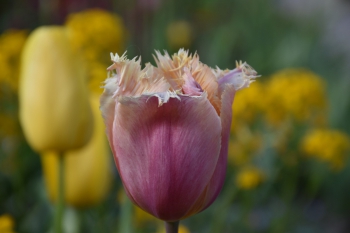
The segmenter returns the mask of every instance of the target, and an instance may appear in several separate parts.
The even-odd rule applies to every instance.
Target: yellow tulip
[[[24,47],[22,58],[22,65],[20,75],[19,100],[20,100],[20,118],[25,135],[29,143],[35,150],[40,152],[48,150],[53,150],[62,152],[67,150],[81,147],[89,140],[92,130],[92,115],[88,98],[88,93],[87,86],[84,82],[86,71],[83,63],[78,54],[74,52],[69,41],[68,30],[63,27],[53,26],[48,27],[41,27],[33,32],[29,37]]]
[[[108,143],[105,133],[105,128],[99,109],[99,96],[91,96],[91,104],[93,111],[94,121],[94,132],[89,142],[83,147],[77,150],[69,151],[64,155],[64,165],[65,197],[65,201],[69,204],[76,207],[82,207],[95,204],[102,200],[106,195],[110,186],[111,181],[110,160],[110,155]],[[58,152],[45,152],[41,157],[46,185],[50,199],[54,202],[57,198],[57,183],[58,179],[57,175],[58,165]]]

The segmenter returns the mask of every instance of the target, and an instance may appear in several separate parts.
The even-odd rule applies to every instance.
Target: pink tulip
[[[214,70],[200,62],[197,54],[192,55],[181,48],[178,53],[170,57],[167,53],[163,55],[157,52],[155,57],[157,68],[148,63],[141,71],[140,59],[135,58],[131,60],[126,59],[125,53],[121,56],[111,55],[113,63],[108,69],[110,77],[105,81],[105,89],[101,99],[101,109],[106,125],[108,138],[114,155],[116,165],[128,196],[133,202],[147,212],[164,221],[171,222],[186,218],[207,208],[217,197],[223,185],[226,171],[228,144],[231,122],[233,98],[237,90],[248,86],[257,77],[257,73],[246,63],[238,63],[236,69],[223,71],[218,68]]]

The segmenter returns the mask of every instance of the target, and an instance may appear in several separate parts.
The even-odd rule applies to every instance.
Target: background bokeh
[[[171,55],[182,47],[198,53],[202,62],[214,67],[234,69],[236,60],[246,61],[262,75],[251,87],[237,93],[233,107],[234,112],[231,133],[227,179],[222,192],[214,204],[203,212],[183,221],[180,232],[237,232],[292,232],[301,233],[336,232],[343,233],[350,232],[349,218],[350,214],[350,165],[349,160],[350,138],[350,0],[207,0],[134,0],[130,1],[90,0],[1,0],[0,5],[0,233],[19,232],[23,233],[50,232],[52,224],[54,192],[49,188],[54,186],[55,179],[52,173],[56,166],[54,158],[34,152],[24,137],[18,116],[18,88],[21,52],[28,36],[37,27],[45,25],[64,25],[72,31],[71,44],[83,56],[87,71],[86,83],[92,97],[102,93],[101,82],[107,77],[106,68],[111,64],[109,52],[122,54],[126,49],[129,58],[141,55],[143,63],[150,62],[154,64],[152,55],[155,50],[168,50]],[[66,180],[74,188],[76,183],[84,183],[84,193],[71,191],[64,218],[65,232],[163,232],[162,223],[131,204],[125,197],[110,151],[102,149],[93,156],[66,161],[73,171],[66,175]],[[101,191],[93,197],[88,195],[97,190]],[[77,164],[85,166],[79,170]]]

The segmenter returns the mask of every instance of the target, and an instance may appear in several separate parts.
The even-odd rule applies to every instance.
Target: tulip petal
[[[201,211],[205,209],[211,205],[214,201],[220,192],[223,186],[225,178],[226,173],[228,150],[228,145],[230,133],[232,114],[232,106],[235,94],[236,93],[234,85],[227,85],[225,89],[222,94],[221,117],[220,115],[222,127],[221,140],[221,147],[219,159],[217,164],[213,175],[208,185],[205,203]]]
[[[174,221],[183,217],[190,209],[203,192],[212,176],[219,157],[221,141],[221,122],[215,110],[208,100],[205,94],[199,97],[180,96],[180,100],[171,97],[168,102],[158,107],[158,97],[143,96],[136,98],[125,97],[117,104],[111,138],[109,133],[109,139],[113,148],[115,158],[121,178],[128,194],[135,203],[148,212],[161,219],[168,221]]]
[[[116,104],[115,98],[113,98],[114,93],[117,89],[118,87],[116,78],[110,78],[106,80],[106,82],[105,89],[100,99],[100,108],[104,122],[106,126],[106,133],[109,139],[112,138],[112,129],[114,117],[115,108]],[[113,148],[114,147],[111,147],[113,152],[114,154]]]

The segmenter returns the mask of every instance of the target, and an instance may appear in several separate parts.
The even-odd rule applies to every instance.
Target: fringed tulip
[[[110,159],[110,151],[108,147],[108,142],[105,133],[103,120],[100,114],[99,107],[99,96],[92,96],[90,101],[94,115],[94,129],[93,134],[89,142],[84,146],[76,150],[66,152],[64,161],[65,165],[64,175],[65,185],[65,198],[67,203],[76,207],[84,207],[96,204],[105,198],[110,186],[111,180]],[[42,162],[46,185],[50,199],[53,201],[57,200],[57,186],[58,152],[47,152],[42,154],[41,158]]]
[[[38,28],[30,35],[24,47],[22,58],[22,63],[20,77],[19,97],[20,105],[20,118],[24,133],[29,143],[36,151],[41,152],[49,150],[53,150],[61,152],[81,147],[88,141],[91,135],[93,123],[92,116],[89,102],[87,86],[84,82],[86,74],[82,61],[77,53],[72,50],[69,40],[68,30],[62,27],[55,26]]]
[[[234,70],[222,70],[218,68],[214,70],[201,63],[197,54],[193,55],[182,49],[171,57],[167,53],[163,55],[157,51],[155,57],[157,68],[148,63],[141,71],[140,59],[135,58],[129,61],[125,56],[111,55],[113,63],[108,69],[111,75],[105,82],[105,89],[101,99],[101,109],[107,129],[107,134],[114,156],[118,170],[128,197],[137,205],[154,216],[167,222],[174,222],[186,218],[207,208],[217,197],[223,185],[226,171],[228,144],[230,130],[233,98],[237,90],[248,86],[257,77],[257,73],[246,63],[238,63]],[[176,224],[170,224],[166,226],[176,228]]]

